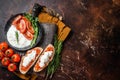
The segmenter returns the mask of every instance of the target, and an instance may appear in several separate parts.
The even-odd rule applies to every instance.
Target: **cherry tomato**
[[[29,21],[26,17],[22,16],[22,18],[25,22]]]
[[[1,44],[0,42],[0,50],[4,52],[4,51],[8,49],[8,44],[6,42],[2,42]]]
[[[1,50],[0,53],[0,61],[4,56],[4,54]]]
[[[34,36],[35,35],[31,34],[28,30],[25,34],[23,34],[28,40],[32,40]]]
[[[18,27],[20,28],[18,28],[21,33],[25,33],[26,31],[26,24],[24,20],[22,18],[22,21],[21,19]]]
[[[34,34],[34,30],[32,26],[31,27],[31,22],[25,17],[24,16],[21,18],[25,21],[27,30],[31,33]]]
[[[23,16],[19,15],[13,20],[12,24],[15,25],[19,22],[22,17]]]
[[[13,54],[11,58],[12,62],[19,62],[20,60],[20,55],[16,53],[17,54]]]
[[[2,60],[2,65],[7,66],[9,65],[10,61],[10,59],[6,57],[5,56]]]
[[[5,56],[10,57],[14,54],[14,51],[10,48],[5,51]]]
[[[17,68],[16,64],[12,63],[11,62],[8,66],[8,70],[12,72],[14,72]]]
[[[53,51],[53,47],[49,47],[45,50],[48,51]]]
[[[34,34],[34,30],[32,26],[28,25],[30,26],[27,26],[27,30],[32,34]]]

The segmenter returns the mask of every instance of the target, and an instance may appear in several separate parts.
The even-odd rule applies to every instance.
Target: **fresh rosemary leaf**
[[[19,35],[17,31],[15,31],[15,33],[16,39],[18,44],[19,40],[19,38],[18,40],[19,36]]]
[[[48,66],[47,71],[47,76],[50,76],[50,79],[55,72],[59,66],[60,64],[61,55],[60,54],[62,50],[63,42],[64,41],[58,41],[57,36],[57,34],[54,38],[54,41],[55,53],[54,57],[52,61]]]

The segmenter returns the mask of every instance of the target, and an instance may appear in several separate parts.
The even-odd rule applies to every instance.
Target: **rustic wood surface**
[[[33,7],[34,3],[39,3],[40,5],[44,5],[49,8],[54,9],[54,10],[62,15],[65,23],[69,26],[72,30],[68,38],[66,39],[63,51],[62,50],[62,54],[61,65],[60,66],[54,75],[53,79],[51,80],[120,80],[120,0],[0,0],[0,42],[5,40],[4,29],[6,22],[10,17],[11,15],[19,13],[28,11]],[[22,80],[10,72],[2,68],[0,68],[0,80]],[[37,80],[45,80],[41,77],[38,77]]]

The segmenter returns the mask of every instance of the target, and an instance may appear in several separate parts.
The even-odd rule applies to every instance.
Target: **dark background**
[[[0,0],[0,42],[4,41],[5,40],[4,29],[6,22],[10,17],[10,16],[15,14],[29,11],[32,7],[33,7],[34,3],[39,3],[40,5],[44,5],[49,8],[54,9],[54,10],[62,15],[65,23],[69,26],[72,30],[68,38],[66,39],[63,51],[62,52],[62,58],[60,67],[58,69],[55,74],[53,78],[53,80],[120,80],[120,1],[118,0]],[[20,79],[13,74],[4,69],[0,68],[0,80],[18,80]],[[38,77],[37,80],[41,79],[43,77]]]

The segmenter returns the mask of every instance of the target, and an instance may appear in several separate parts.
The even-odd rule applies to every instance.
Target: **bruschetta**
[[[48,67],[48,65],[52,60],[54,56],[55,50],[53,45],[51,44],[47,45],[47,46],[43,52],[40,56],[38,60],[33,68],[34,73],[35,72],[39,72],[45,68],[47,65]]]
[[[27,51],[26,53],[22,58],[19,66],[19,70],[22,74],[26,74],[29,70],[34,64],[36,62],[43,50],[43,49],[39,47],[36,47],[32,49]]]

